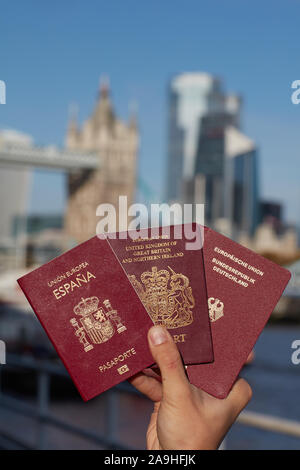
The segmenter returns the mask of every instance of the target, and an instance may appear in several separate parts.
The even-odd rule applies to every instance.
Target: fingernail
[[[165,343],[168,339],[168,337],[166,329],[163,327],[158,325],[151,328],[149,333],[152,344],[156,346]]]

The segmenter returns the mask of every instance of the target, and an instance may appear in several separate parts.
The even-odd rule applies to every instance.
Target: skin
[[[163,326],[154,326],[149,330],[148,337],[149,346],[154,360],[159,367],[160,375],[151,369],[147,369],[133,377],[130,381],[138,390],[152,400],[154,405],[147,432],[147,450],[192,450],[217,449],[239,414],[251,399],[252,393],[250,386],[244,379],[239,378],[235,383],[226,399],[221,400],[213,397],[189,383],[180,355],[172,337]]]

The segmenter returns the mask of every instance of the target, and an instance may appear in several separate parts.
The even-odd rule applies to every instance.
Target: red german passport
[[[209,228],[205,227],[204,236],[204,261],[209,311],[214,349],[214,363],[191,366],[187,367],[187,372],[191,383],[218,398],[225,398],[228,394],[256,341],[278,301],[290,278],[289,271],[281,267]]]
[[[174,339],[182,355],[185,364],[207,363],[213,361],[213,351],[207,302],[202,249],[202,236],[200,228],[195,224],[182,225],[144,229],[138,232],[131,231],[108,234],[108,240],[150,316],[155,324],[162,324],[167,327]]]
[[[87,401],[152,364],[153,360],[147,344],[147,332],[153,323],[106,240],[101,240],[95,237],[17,280],[19,284],[71,376],[83,399]]]

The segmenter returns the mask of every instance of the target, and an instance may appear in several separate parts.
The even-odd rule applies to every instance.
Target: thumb
[[[166,399],[175,400],[190,392],[190,385],[186,376],[179,352],[171,336],[165,327],[158,325],[151,328],[148,333],[148,340],[150,349],[154,360],[157,364],[161,372],[163,391],[163,398]]]

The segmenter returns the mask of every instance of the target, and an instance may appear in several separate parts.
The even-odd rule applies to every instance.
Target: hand
[[[149,346],[154,359],[160,370],[161,375],[157,374],[151,369],[147,369],[131,378],[130,383],[154,402],[154,408],[147,431],[147,450],[186,450],[217,449],[231,426],[239,414],[251,399],[252,393],[250,386],[244,379],[238,379],[228,396],[224,400],[217,399],[189,383],[179,352],[171,336],[163,326],[154,326],[149,331],[148,336]]]

